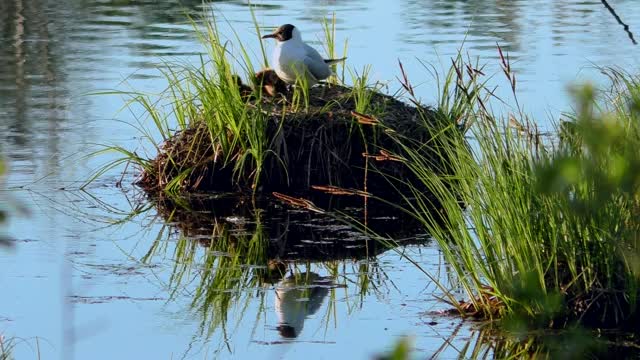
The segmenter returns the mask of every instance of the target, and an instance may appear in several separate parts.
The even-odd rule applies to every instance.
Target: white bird
[[[329,290],[327,286],[332,284],[327,279],[312,272],[306,272],[297,276],[292,275],[282,280],[276,288],[275,308],[277,315],[279,324],[277,328],[282,337],[291,339],[297,337],[301,332],[303,328],[305,319],[314,314],[320,309]]]
[[[263,36],[262,39],[271,38],[275,38],[277,43],[272,55],[272,65],[279,78],[289,84],[295,84],[298,77],[304,74],[308,85],[311,86],[327,78],[333,74],[330,65],[338,63],[345,60],[347,58],[335,59],[324,59],[315,49],[308,45],[303,41],[299,30],[294,26],[290,24],[286,24],[277,28],[273,33]]]

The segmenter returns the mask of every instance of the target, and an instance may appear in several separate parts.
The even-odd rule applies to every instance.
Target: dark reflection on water
[[[329,278],[324,278],[313,272],[308,272],[300,274],[293,274],[279,282],[276,288],[275,295],[275,308],[278,319],[278,325],[277,329],[281,336],[286,339],[296,338],[301,332],[303,328],[305,319],[309,316],[314,315],[320,308],[329,291],[327,287],[331,282]]]
[[[354,230],[346,224],[331,216],[323,216],[288,207],[267,198],[255,199],[229,194],[207,195],[203,194],[179,199],[151,199],[164,224],[153,242],[138,245],[146,249],[141,263],[153,264],[162,259],[172,265],[166,286],[173,302],[186,299],[200,323],[198,335],[202,337],[201,341],[220,341],[221,332],[232,342],[238,331],[227,329],[235,322],[260,323],[269,319],[271,315],[259,313],[257,319],[252,317],[249,304],[258,303],[260,308],[272,308],[275,319],[267,323],[274,333],[251,340],[257,343],[277,345],[303,336],[304,341],[321,341],[317,336],[318,320],[308,333],[303,332],[307,319],[316,315],[321,308],[327,311],[337,306],[339,291],[344,291],[347,299],[359,298],[360,306],[364,306],[364,299],[371,295],[382,296],[392,288],[385,271],[378,263],[377,256],[396,246],[428,243],[424,235],[414,235],[420,230],[416,225],[378,210],[369,215],[376,231],[401,240],[397,243],[384,245]],[[340,209],[361,222],[362,209],[353,207],[354,201],[324,197],[323,205],[331,204],[336,209]],[[132,216],[139,217],[154,209],[146,206]],[[323,315],[319,326],[329,326],[330,319]]]
[[[398,210],[375,203],[370,204],[367,222],[372,235],[381,234],[392,239],[397,239],[395,244],[383,244],[356,230],[348,222],[357,222],[364,223],[362,205],[362,201],[347,199],[329,199],[315,204],[343,213],[338,219],[328,215],[321,215],[301,209],[290,208],[276,201],[267,199],[257,200],[232,194],[212,195],[195,195],[177,200],[168,198],[157,199],[153,200],[157,210],[167,223],[180,230],[182,236],[196,240],[206,247],[215,245],[217,235],[224,234],[232,238],[258,234],[269,239],[264,245],[266,259],[275,259],[279,261],[296,260],[311,260],[315,261],[349,259],[360,259],[374,256],[388,250],[392,246],[425,243],[425,236],[416,234],[422,232],[420,226],[411,219],[399,217]]]
[[[428,328],[420,317],[436,288],[414,266],[331,218],[313,215],[279,205],[270,211],[198,198],[199,208],[185,209],[166,199],[153,203],[159,213],[155,222],[133,218],[114,227],[108,209],[112,203],[122,208],[141,205],[112,189],[120,174],[110,173],[92,189],[99,199],[88,199],[76,192],[78,181],[88,178],[98,161],[83,159],[94,143],[123,145],[140,152],[140,134],[113,117],[131,123],[147,121],[136,113],[119,112],[124,100],[116,96],[86,94],[112,89],[156,92],[166,87],[154,65],[162,61],[198,61],[202,50],[185,15],[198,16],[204,8],[229,21],[250,50],[259,52],[247,1],[215,1],[213,5],[199,0],[58,0],[0,0],[0,150],[10,161],[9,188],[32,213],[32,218],[12,218],[7,235],[18,240],[15,252],[2,259],[7,265],[2,289],[19,299],[0,297],[0,327],[10,317],[18,335],[42,336],[55,345],[42,351],[55,357],[63,346],[59,330],[67,319],[51,318],[60,312],[65,293],[76,308],[74,325],[92,323],[100,314],[108,313],[111,327],[99,328],[91,341],[77,341],[77,358],[165,357],[208,345],[206,339],[218,339],[225,350],[212,352],[221,356],[265,356],[265,343],[278,359],[283,341],[297,357],[320,354],[324,357],[369,357],[373,350],[389,347],[394,338],[407,332],[418,334],[417,346],[426,353],[436,352],[451,324]],[[354,69],[373,64],[373,80],[392,81],[398,74],[397,61],[400,57],[426,103],[435,103],[438,90],[419,63],[410,61],[416,57],[430,64],[448,64],[463,42],[468,55],[490,62],[497,58],[496,43],[510,53],[520,90],[520,100],[539,122],[545,122],[548,110],[556,114],[570,106],[564,87],[581,76],[590,78],[598,73],[584,68],[592,65],[619,65],[635,72],[638,50],[617,20],[599,1],[401,0],[316,1],[312,0],[253,1],[260,26],[268,27],[290,22],[303,29],[303,37],[321,49],[321,20],[336,12],[338,49],[349,39],[348,65]],[[440,268],[438,251],[412,228],[401,224],[396,213],[377,216],[376,223],[399,227],[392,232],[396,238],[408,239],[400,249],[413,253],[420,265],[436,273]],[[608,1],[631,32],[640,30],[640,10],[635,0]],[[65,289],[59,259],[65,256],[72,262],[72,289]],[[241,323],[231,339],[226,324]],[[196,309],[195,320],[182,313],[189,307]],[[37,301],[45,291],[52,301]],[[225,24],[221,26],[231,40],[234,36]],[[145,348],[145,352],[132,354],[130,348]],[[455,357],[458,353],[450,348],[445,357]],[[346,208],[356,214],[361,205]],[[296,343],[282,337],[296,336]]]
[[[535,46],[551,44],[554,48],[565,48],[558,54],[566,54],[575,50],[576,42],[587,44],[596,51],[611,49],[611,37],[620,42],[615,45],[624,47],[633,43],[625,44],[622,37],[623,29],[612,25],[617,21],[608,12],[601,1],[555,1],[551,2],[516,0],[512,1],[434,1],[428,2],[403,0],[403,7],[408,10],[402,12],[407,31],[402,33],[401,41],[411,44],[425,43],[434,45],[455,43],[460,44],[464,36],[468,45],[466,49],[487,50],[492,51],[496,42],[501,44],[504,49],[515,54],[516,58],[525,57],[531,61],[540,56],[545,56]],[[620,13],[633,21],[631,31],[639,25],[636,16],[625,11],[629,6],[629,2],[618,1],[614,4],[621,9]],[[526,68],[519,71],[527,72]]]
[[[13,0],[0,2],[0,97],[0,144],[8,156],[16,161],[14,167],[20,172],[34,173],[33,162],[43,158],[47,164],[46,173],[57,172],[64,157],[82,147],[82,143],[98,141],[92,134],[92,126],[87,124],[106,116],[110,118],[116,107],[109,107],[109,114],[89,106],[85,93],[100,88],[111,79],[122,79],[137,68],[150,67],[157,61],[157,54],[171,54],[178,42],[190,42],[193,38],[188,26],[171,26],[175,24],[185,24],[185,13],[198,14],[202,1],[159,2],[149,1],[99,1],[78,3],[74,1]]]
[[[441,43],[456,42],[460,40],[461,28],[468,32],[468,40],[472,48],[477,48],[481,49],[493,46],[497,42],[504,44],[506,51],[519,51],[522,45],[523,28],[521,23],[523,8],[529,2],[524,0],[506,1],[485,1],[481,0],[463,1],[441,1],[427,2],[406,0],[404,6],[405,24],[409,30],[403,40],[409,44],[422,43],[437,44]],[[429,28],[434,30],[429,36],[425,36],[424,28]]]

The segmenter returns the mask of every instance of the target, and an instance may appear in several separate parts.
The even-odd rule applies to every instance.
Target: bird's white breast
[[[273,53],[273,66],[278,76],[284,81],[291,84],[295,83],[297,76],[308,73],[304,62],[306,55],[304,43],[291,40],[278,43]],[[311,79],[307,80],[312,80],[310,84],[311,85],[316,82]]]

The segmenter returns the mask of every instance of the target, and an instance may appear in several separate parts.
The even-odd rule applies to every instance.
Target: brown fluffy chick
[[[261,70],[255,74],[255,81],[256,87],[261,86],[263,94],[273,97],[279,94],[288,94],[287,85],[284,81],[279,78],[274,70],[270,68],[266,68]]]
[[[235,75],[231,75],[236,82],[238,86],[240,94],[242,98],[251,97],[253,92],[252,88],[244,84],[240,76],[233,74]]]

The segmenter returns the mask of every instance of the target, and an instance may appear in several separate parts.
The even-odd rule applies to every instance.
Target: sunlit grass
[[[348,42],[346,39],[343,46],[343,56],[337,56],[336,45],[336,14],[332,13],[331,21],[324,17],[322,26],[323,30],[325,51],[327,55],[327,59],[335,59],[344,58],[347,56]],[[336,76],[332,76],[326,81],[330,84],[337,84],[338,80],[344,84],[345,78],[345,72],[346,66],[344,61],[338,64],[329,65]],[[340,74],[336,73],[339,65],[341,69]]]
[[[373,95],[381,91],[382,87],[380,83],[371,84],[370,75],[372,67],[368,64],[359,72],[355,70],[350,70],[352,86],[352,93],[355,103],[355,111],[362,114],[366,114],[375,116],[379,116],[383,114],[384,110],[385,109],[371,108]]]
[[[276,178],[275,183],[289,185],[293,176],[301,184],[304,176],[311,177],[310,171],[290,171],[291,159],[296,158],[296,166],[314,167],[328,175],[330,184],[339,184],[340,174],[333,174],[336,161],[342,165],[356,160],[339,153],[348,149],[342,141],[332,144],[327,134],[345,125],[351,130],[358,122],[350,116],[350,109],[380,113],[385,110],[378,96],[376,105],[372,106],[374,94],[381,89],[379,84],[369,85],[370,67],[365,67],[362,74],[352,72],[353,89],[323,85],[312,90],[308,76],[297,76],[297,81],[286,94],[277,94],[272,98],[263,96],[263,87],[258,84],[251,54],[234,30],[230,30],[235,39],[228,40],[220,31],[217,18],[212,16],[192,25],[205,53],[195,64],[166,61],[158,68],[169,86],[161,94],[146,94],[135,91],[107,91],[99,94],[121,95],[126,98],[124,108],[130,110],[136,117],[135,131],[146,144],[142,150],[131,150],[118,145],[105,146],[89,156],[101,156],[111,152],[114,159],[104,164],[88,179],[88,183],[116,168],[133,165],[143,175],[139,183],[146,188],[173,194],[196,189],[203,182],[208,183],[201,188],[218,186],[227,191],[231,189],[259,191],[262,180]],[[336,16],[323,23],[328,55],[336,57],[335,44]],[[263,60],[267,66],[267,57],[260,37],[261,29],[252,13]],[[306,152],[319,160],[320,167],[300,162]],[[369,141],[361,131],[352,147]],[[244,83],[243,76],[249,79],[247,83],[257,85],[251,88]],[[300,142],[302,136],[312,137],[309,141]],[[347,131],[346,141],[351,141],[351,131]],[[330,93],[331,98],[325,100],[324,93]],[[324,118],[332,121],[325,127]]]
[[[261,92],[255,92],[253,96],[258,96],[257,107],[247,106],[247,100],[241,94],[237,69],[247,75],[252,84],[255,71],[249,53],[235,33],[237,46],[231,48],[220,32],[216,17],[193,23],[196,34],[206,53],[197,64],[164,63],[160,70],[168,83],[167,90],[157,97],[135,92],[105,92],[109,94],[119,94],[129,98],[124,106],[142,109],[145,117],[137,129],[157,152],[175,132],[174,123],[180,132],[201,122],[205,123],[209,134],[208,142],[198,137],[189,156],[198,157],[207,143],[214,147],[212,152],[220,158],[221,167],[231,166],[237,182],[241,179],[257,185],[267,156],[279,156],[269,149],[269,139],[265,138],[267,122],[271,118],[260,107]],[[89,181],[93,180],[108,171],[125,163],[133,163],[146,172],[160,171],[165,169],[150,169],[152,162],[127,149],[117,146],[108,146],[93,155],[100,155],[105,152],[116,152],[122,156],[99,169]],[[176,168],[177,173],[171,181],[163,182],[163,190],[174,193],[178,191],[181,182],[195,170],[193,166],[181,166],[189,161],[169,157],[164,165]],[[155,138],[152,134],[160,134],[160,139]],[[259,27],[255,24],[259,36]],[[200,159],[207,162],[211,159]]]
[[[404,195],[409,212],[423,223],[440,247],[467,298],[465,303],[448,296],[448,300],[464,315],[517,320],[508,324],[522,323],[545,327],[564,327],[576,322],[601,326],[637,326],[638,287],[638,215],[637,186],[639,179],[632,169],[638,168],[640,137],[639,81],[629,75],[608,72],[619,87],[604,98],[596,97],[592,88],[586,87],[576,93],[576,109],[573,122],[566,124],[559,143],[542,137],[535,126],[517,110],[505,119],[497,118],[488,109],[492,94],[486,87],[481,70],[458,57],[442,83],[438,113],[455,128],[470,131],[441,131],[428,146],[447,161],[448,176],[433,173],[433,158],[425,156],[411,146],[406,146],[407,164],[430,192],[415,189],[411,196]],[[507,58],[500,50],[502,68],[515,95],[516,81]]]

